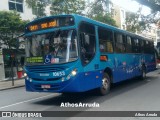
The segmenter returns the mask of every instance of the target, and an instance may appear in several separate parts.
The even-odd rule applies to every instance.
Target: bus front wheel
[[[108,92],[109,94],[110,88],[111,83],[109,75],[106,73],[104,73],[102,80],[102,86],[100,88],[100,94],[102,95],[106,95]]]

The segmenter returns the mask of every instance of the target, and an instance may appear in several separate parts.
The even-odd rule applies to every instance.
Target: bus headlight
[[[32,82],[32,78],[30,78],[30,82]]]
[[[70,74],[68,75],[66,79],[68,80],[72,77],[76,76],[77,74],[77,69],[73,69],[75,70],[72,70]]]
[[[27,77],[27,73],[24,73],[24,77]]]
[[[71,73],[73,77],[74,76],[77,74],[77,69],[74,69],[74,71],[73,69]]]

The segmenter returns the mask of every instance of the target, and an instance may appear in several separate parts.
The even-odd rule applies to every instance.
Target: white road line
[[[0,107],[0,109],[2,109],[6,108],[20,104],[32,101],[44,98],[51,96],[53,96],[53,94],[49,94],[51,95],[48,95],[36,98],[24,101],[12,104],[6,106]]]

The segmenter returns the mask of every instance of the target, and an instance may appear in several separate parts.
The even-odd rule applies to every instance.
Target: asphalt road
[[[24,87],[23,87],[1,91],[0,92],[0,111],[78,111],[132,111],[160,111],[160,70],[148,74],[146,80],[135,79],[127,81],[117,84],[112,87],[110,92],[109,94],[105,96],[101,96],[97,95],[94,91],[87,92],[79,94],[66,95],[66,96],[56,93],[38,93],[26,92]],[[99,107],[60,107],[62,103],[68,103],[66,102],[73,103],[94,103],[94,102],[99,104]],[[102,118],[102,116],[101,119],[118,120],[132,120],[130,119],[139,120],[151,120],[151,118],[136,117],[128,118]],[[54,119],[63,119],[73,119],[73,117],[71,118],[65,118],[59,117]],[[153,118],[152,116],[152,119],[156,120],[160,119],[160,118]],[[80,117],[76,119],[85,119],[84,117],[80,118]],[[90,118],[90,117],[86,119],[97,119],[95,118]],[[45,118],[38,118],[36,119],[41,119],[43,120]],[[32,120],[34,118],[27,118]],[[4,120],[9,118],[3,118]],[[54,120],[52,119],[54,118],[47,118],[50,119]]]

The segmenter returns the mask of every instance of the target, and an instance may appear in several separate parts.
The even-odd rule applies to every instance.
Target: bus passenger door
[[[127,64],[126,59],[127,59],[126,56],[125,43],[126,45],[125,35],[121,34],[123,33],[116,32],[114,33],[115,43],[115,82],[118,82],[126,79],[127,78],[126,75],[126,68]]]
[[[80,32],[79,36],[80,40],[80,49],[81,61],[84,71],[84,77],[82,81],[81,82],[83,89],[84,90],[88,90],[94,88],[95,88],[96,73],[96,68],[97,70],[99,66],[96,62],[96,43],[95,26],[91,25],[92,24],[84,23],[85,22],[81,23],[80,28]]]

